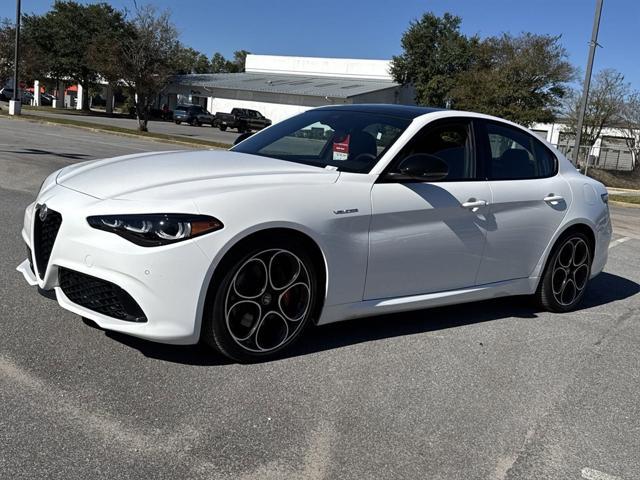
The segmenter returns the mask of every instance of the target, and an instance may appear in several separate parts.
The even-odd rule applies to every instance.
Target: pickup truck
[[[212,126],[217,126],[221,131],[225,131],[228,128],[236,128],[240,133],[249,132],[253,130],[260,130],[269,126],[273,123],[271,120],[266,118],[259,112],[255,110],[238,108],[233,108],[231,112],[232,113],[216,112]]]

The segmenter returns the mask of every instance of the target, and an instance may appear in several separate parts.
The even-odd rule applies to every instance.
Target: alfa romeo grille
[[[44,278],[47,266],[49,262],[54,243],[62,222],[62,217],[58,212],[48,209],[43,221],[41,218],[40,211],[42,206],[35,211],[34,232],[34,254],[38,273],[41,279]]]

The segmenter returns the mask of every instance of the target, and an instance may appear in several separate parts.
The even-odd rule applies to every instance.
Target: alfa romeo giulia
[[[611,234],[607,192],[602,184],[580,174],[558,150],[526,129],[508,121],[476,113],[387,105],[347,105],[317,108],[285,120],[241,141],[228,151],[214,150],[138,154],[71,165],[46,177],[34,203],[26,208],[22,236],[27,246],[27,259],[17,267],[31,285],[54,291],[59,305],[108,329],[154,341],[178,344],[204,342],[235,361],[255,361],[276,356],[298,339],[310,323],[323,324],[348,319],[512,295],[532,295],[543,308],[559,313],[575,309],[585,294],[587,282],[604,268]]]

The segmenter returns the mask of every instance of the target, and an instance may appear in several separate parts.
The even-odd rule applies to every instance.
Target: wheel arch
[[[234,239],[232,243],[224,252],[217,262],[213,264],[211,270],[204,283],[202,291],[196,326],[199,339],[202,332],[202,323],[207,308],[211,308],[215,290],[227,271],[244,251],[264,239],[281,238],[285,236],[292,238],[304,245],[310,255],[320,277],[319,284],[323,286],[323,291],[319,298],[312,320],[316,325],[322,311],[328,290],[328,266],[325,253],[317,241],[307,233],[290,226],[271,226],[248,232]]]
[[[596,247],[596,238],[595,229],[591,222],[588,219],[578,218],[560,228],[550,243],[536,267],[532,276],[537,277],[536,288],[542,279],[549,259],[557,246],[562,239],[573,232],[579,232],[585,234],[590,240],[589,248],[593,260]]]

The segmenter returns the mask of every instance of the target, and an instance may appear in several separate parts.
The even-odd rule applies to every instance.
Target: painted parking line
[[[620,238],[611,242],[608,248],[610,249],[631,239],[629,238],[631,237],[624,237]]]
[[[615,476],[593,469],[585,467],[581,472],[582,478],[589,480],[623,480],[619,477]]]

